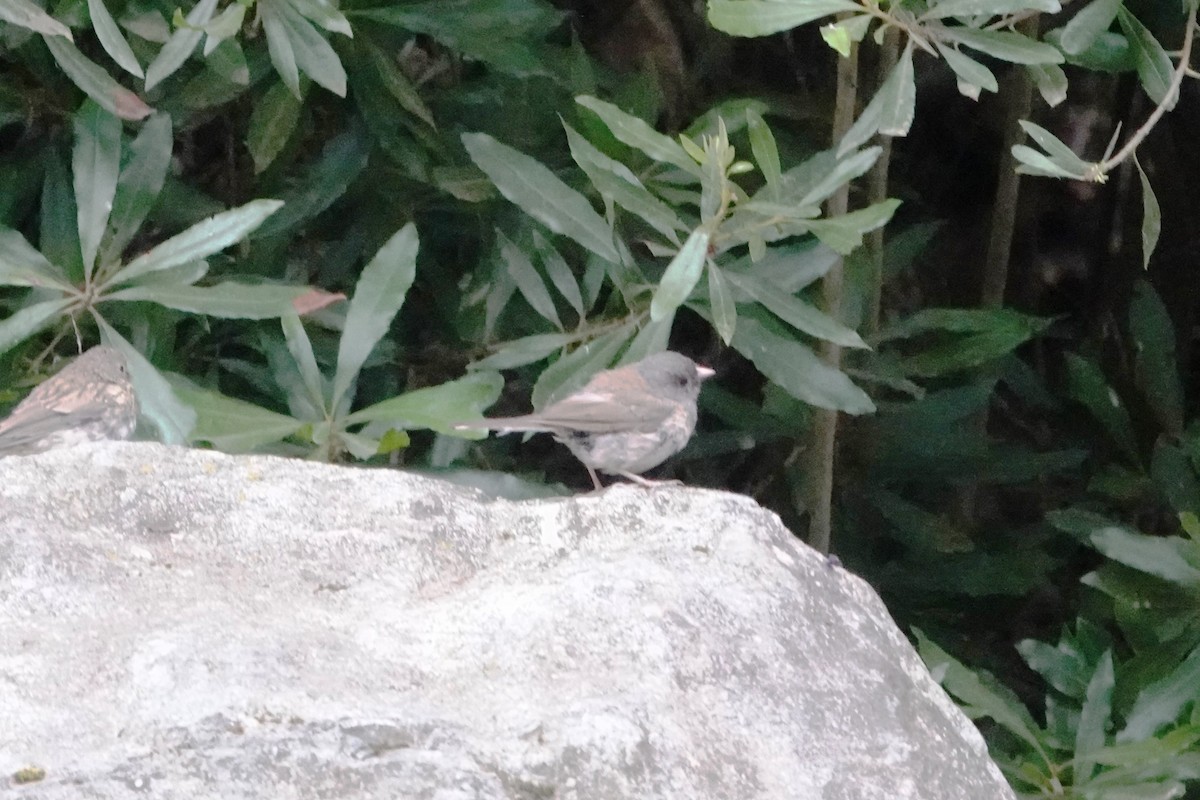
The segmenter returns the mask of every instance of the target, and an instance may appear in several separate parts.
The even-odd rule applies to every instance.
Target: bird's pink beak
[[[696,370],[698,375],[702,381],[707,379],[715,375],[715,370],[705,366],[697,365]]]

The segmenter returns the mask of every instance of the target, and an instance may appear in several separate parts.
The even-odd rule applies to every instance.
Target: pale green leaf
[[[756,37],[787,31],[821,18],[844,12],[861,11],[861,6],[848,0],[790,0],[784,3],[777,0],[708,0],[708,20],[716,29],[735,36]]]
[[[643,120],[627,113],[611,104],[590,96],[576,97],[576,102],[595,113],[619,141],[644,153],[655,161],[670,164],[698,178],[701,174],[700,167],[675,140],[656,131]]]
[[[281,201],[261,199],[218,214],[193,226],[160,244],[132,261],[118,272],[110,283],[114,285],[128,282],[137,276],[199,260],[218,252],[239,241],[255,229],[282,205]]]
[[[118,118],[91,101],[87,101],[73,118],[74,144],[72,155],[73,183],[76,202],[78,230],[82,253],[85,278],[90,280],[101,240],[105,233],[114,198],[120,166],[122,126]]]
[[[905,136],[910,128],[915,112],[915,97],[916,91],[913,62],[913,46],[910,42],[870,102],[843,137],[838,148],[839,157],[857,148],[877,132],[887,136]]]
[[[147,67],[145,89],[149,90],[178,70],[188,59],[204,35],[201,29],[213,17],[217,4],[217,0],[199,0],[186,17],[188,26],[177,29]]]
[[[707,256],[709,237],[707,230],[698,227],[690,235],[682,247],[671,261],[663,275],[655,292],[651,305],[651,321],[658,321],[674,313],[677,308],[687,300],[701,276]]]
[[[69,41],[73,40],[69,28],[50,15],[43,9],[29,0],[0,0],[0,20],[45,36],[56,37],[62,37]]]
[[[11,286],[49,288],[70,291],[71,285],[66,275],[30,244],[19,232],[9,228],[0,227],[0,286]]]
[[[337,408],[371,352],[385,334],[402,305],[415,278],[416,264],[419,242],[415,226],[410,222],[390,237],[363,270],[355,288],[355,293],[350,302],[340,343],[331,405]]]
[[[280,153],[295,130],[301,112],[301,103],[282,82],[275,82],[267,90],[252,111],[247,132],[246,144],[254,163],[255,173],[262,173]]]
[[[1108,31],[1122,5],[1122,0],[1093,0],[1073,16],[1063,28],[1059,43],[1064,52],[1070,55],[1078,55],[1086,51],[1102,33]]]
[[[159,113],[147,120],[130,147],[130,158],[121,170],[117,183],[109,223],[111,234],[104,247],[101,264],[118,260],[122,252],[138,231],[162,190],[172,154],[172,120],[167,114]]]
[[[1176,91],[1168,100],[1168,94],[1171,90],[1173,68],[1169,57],[1161,45],[1149,30],[1123,6],[1118,10],[1117,19],[1128,40],[1142,87],[1154,103],[1165,105],[1168,110],[1173,109],[1179,96]]]
[[[1152,255],[1156,248],[1161,230],[1161,213],[1158,201],[1147,176],[1135,154],[1134,161],[1140,180],[1142,192],[1143,215],[1141,229],[1143,257],[1143,268],[1147,270]]]
[[[350,414],[345,421],[349,425],[364,422],[382,422],[403,429],[424,428],[448,434],[459,434],[454,426],[480,416],[481,412],[495,402],[503,387],[503,379],[498,373],[491,371],[476,371],[464,377],[436,386],[416,390],[378,403]]]
[[[104,299],[120,301],[147,301],[190,313],[230,319],[267,319],[276,318],[294,309],[293,301],[310,291],[308,287],[266,284],[251,284],[229,281],[206,287],[190,285],[183,283],[170,284],[155,281],[124,288],[106,295]],[[152,273],[149,277],[155,277],[160,273]]]
[[[1021,64],[1063,63],[1064,57],[1058,49],[1015,32],[982,30],[960,26],[944,29],[947,37],[968,47],[1007,62]]]
[[[617,261],[619,257],[608,223],[595,211],[585,197],[564,183],[540,162],[481,133],[462,134],[462,140],[471,158],[488,176],[505,197],[553,231],[571,238],[587,249],[610,261]]]
[[[69,40],[56,36],[43,35],[43,39],[56,62],[71,81],[102,108],[122,119],[139,121],[154,111],[136,94],[115,81],[107,72],[83,55]]]
[[[707,271],[708,283],[709,304],[712,315],[712,323],[721,339],[726,345],[730,344],[736,330],[737,316],[737,310],[727,280],[719,267],[711,263]]]
[[[103,0],[88,0],[88,7],[93,27],[102,46],[118,65],[131,74],[139,78],[145,77],[143,71],[136,57],[123,36]]]
[[[0,355],[4,354],[14,346],[38,331],[46,327],[59,317],[73,301],[75,298],[65,297],[29,305],[0,320]]]

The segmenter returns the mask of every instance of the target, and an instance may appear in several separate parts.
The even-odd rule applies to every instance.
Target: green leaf
[[[620,260],[608,223],[597,213],[583,196],[565,184],[540,162],[481,133],[461,135],[462,140],[473,161],[484,171],[506,198],[556,233],[567,236],[601,257],[614,262]]]
[[[1157,577],[1191,591],[1200,591],[1200,571],[1187,560],[1183,554],[1188,549],[1189,543],[1179,537],[1150,537],[1132,531],[1125,527],[1113,524],[1105,525],[1094,526],[1089,535],[1090,543],[1101,553],[1111,559],[1141,572]]]
[[[262,173],[280,153],[294,132],[300,115],[302,104],[281,81],[271,85],[253,109],[248,126],[246,144],[254,162],[255,173]]]
[[[417,89],[392,58],[368,40],[364,46],[381,84],[400,105],[404,109],[431,127],[437,127],[432,114],[421,97]]]
[[[540,410],[550,403],[580,388],[598,372],[610,366],[620,351],[630,339],[634,332],[632,325],[624,325],[581,345],[556,361],[541,373],[532,391],[531,402],[535,410]]]
[[[1093,0],[1072,17],[1062,30],[1059,45],[1067,55],[1078,55],[1086,51],[1102,33],[1108,31],[1122,5],[1122,0]]]
[[[370,143],[366,135],[358,128],[353,128],[329,141],[324,147],[319,161],[296,180],[297,188],[289,191],[282,197],[286,204],[279,212],[271,216],[253,236],[257,239],[278,235],[290,231],[302,223],[317,216],[344,195],[348,188],[366,167],[370,150]]]
[[[1147,402],[1154,411],[1159,423],[1169,435],[1178,436],[1184,429],[1184,408],[1183,391],[1180,381],[1174,329],[1170,316],[1154,289],[1146,281],[1140,281],[1135,285],[1129,311],[1129,328],[1135,347],[1135,379]]]
[[[1141,229],[1143,257],[1143,268],[1148,269],[1149,263],[1158,241],[1161,228],[1161,212],[1157,199],[1147,176],[1135,152],[1134,161],[1141,182],[1143,213]]]
[[[110,281],[110,285],[126,283],[139,276],[200,260],[238,242],[261,225],[264,220],[282,206],[281,201],[261,199],[215,215],[168,239],[132,261],[119,271]]]
[[[835,320],[814,306],[792,294],[785,293],[776,285],[762,281],[749,274],[727,271],[726,276],[730,283],[789,325],[816,338],[826,340],[845,347],[866,348],[866,344],[857,332]]]
[[[182,376],[166,372],[165,376],[179,398],[196,412],[197,420],[188,437],[189,444],[206,443],[225,453],[246,453],[285,439],[300,430],[306,423],[289,416],[276,413],[252,404],[226,396],[211,390],[200,388]]]
[[[1076,784],[1084,783],[1092,777],[1096,765],[1092,755],[1104,747],[1107,740],[1107,727],[1112,720],[1112,704],[1115,679],[1112,652],[1110,648],[1103,654],[1087,687],[1085,700],[1082,706],[1076,732],[1074,759],[1074,780]]]
[[[123,36],[103,0],[88,0],[88,7],[93,27],[102,46],[112,59],[126,71],[139,78],[145,77],[143,71],[136,57]]]
[[[557,309],[541,275],[537,271],[529,256],[503,234],[500,230],[495,230],[501,257],[506,264],[508,272],[522,295],[533,309],[542,317],[561,330],[563,326],[558,314]]]
[[[995,722],[1029,744],[1036,751],[1040,753],[1042,749],[1037,732],[1038,728],[1028,711],[1016,696],[985,673],[976,673],[964,666],[927,638],[923,632],[914,627],[913,632],[917,640],[917,649],[928,667],[947,691],[959,700],[968,716],[974,719],[985,716],[992,718]],[[986,684],[981,676],[989,678]]]
[[[619,205],[642,219],[671,242],[678,243],[677,231],[687,227],[672,208],[649,192],[627,167],[606,156],[564,122],[563,126],[567,134],[572,157],[588,176],[602,197]]]
[[[783,174],[777,200],[781,203],[789,203],[798,207],[814,206],[822,202],[848,182],[864,175],[874,164],[883,150],[876,146],[841,156],[829,151],[818,153]]]
[[[1162,104],[1169,110],[1173,109],[1178,99],[1178,91],[1168,97],[1173,79],[1173,68],[1169,57],[1152,33],[1123,6],[1117,10],[1117,19],[1128,40],[1142,87],[1155,104]]]
[[[674,314],[659,321],[649,321],[644,323],[618,361],[618,366],[635,363],[649,356],[663,351],[667,349],[674,320]]]
[[[318,25],[333,33],[339,33],[352,38],[353,34],[349,21],[329,0],[289,0],[292,7],[302,15]]]
[[[769,127],[760,114],[751,110],[747,110],[748,131],[752,154],[766,182],[769,187],[776,186],[780,183],[782,176],[779,155],[775,139]]]
[[[407,3],[354,12],[359,16],[427,35],[439,41],[453,51],[486,63],[500,71],[520,77],[543,75],[561,79],[552,65],[548,65],[531,43],[540,43],[562,24],[563,13],[544,3],[531,3],[526,0],[429,0],[425,2]]]
[[[283,83],[298,100],[302,98],[297,61],[287,27],[278,8],[278,3],[267,2],[260,5],[260,15],[266,36],[270,60]]]
[[[596,114],[617,140],[644,153],[655,161],[670,164],[697,178],[701,176],[701,168],[676,141],[656,131],[643,120],[627,113],[613,105],[590,96],[576,97],[576,102]]]
[[[113,203],[120,166],[121,144],[121,122],[112,114],[105,111],[92,101],[86,101],[73,120],[75,142],[72,161],[78,229],[82,252],[85,278],[90,281],[101,240],[106,230]]]
[[[347,417],[347,424],[366,422],[380,422],[406,429],[425,428],[448,434],[461,435],[454,426],[479,417],[482,411],[496,401],[503,387],[503,379],[498,373],[491,371],[476,371],[466,376],[437,386],[415,390],[357,411]]]
[[[1189,706],[1193,707],[1200,702],[1200,647],[1196,647],[1189,656],[1168,675],[1139,692],[1132,708],[1127,715],[1126,727],[1116,736],[1118,742],[1137,742],[1153,736],[1160,728],[1178,720]]]
[[[875,407],[869,396],[858,387],[842,372],[824,363],[808,347],[766,324],[752,308],[740,314],[736,331],[731,342],[732,346],[750,360],[762,374],[794,397],[813,406],[855,414],[873,413]]]
[[[863,235],[879,228],[888,223],[901,202],[893,199],[884,201],[862,209],[835,217],[806,222],[806,227],[828,247],[843,255],[847,255],[861,245]]]
[[[1068,88],[1068,80],[1065,72],[1060,66],[1053,64],[1041,64],[1039,65],[1026,65],[1025,70],[1031,76],[1043,99],[1051,108],[1056,107],[1066,100]]]
[[[916,91],[913,61],[913,44],[910,42],[870,102],[843,137],[838,147],[838,157],[843,156],[862,145],[877,132],[886,136],[906,136],[914,117]]]
[[[4,354],[14,346],[51,323],[72,303],[73,298],[67,297],[37,303],[25,307],[7,317],[0,320],[0,355]]]
[[[32,31],[50,37],[62,37],[71,42],[72,38],[69,28],[48,14],[41,8],[28,0],[0,0],[0,20]]]
[[[1014,32],[981,30],[960,26],[945,28],[945,34],[948,39],[956,41],[968,47],[1007,62],[1018,64],[1026,64],[1063,63],[1064,58],[1061,52],[1054,47]]]
[[[314,422],[321,421],[328,422],[329,415],[335,408],[334,404],[327,402],[324,389],[324,380],[316,360],[310,339],[298,314],[293,311],[280,317],[287,348],[297,369],[307,396],[307,403],[318,415]]]
[[[210,287],[204,287],[181,284],[140,283],[105,295],[105,300],[124,301],[147,301],[186,312],[228,319],[274,319],[294,310],[293,301],[310,291],[309,287],[265,284],[250,284],[233,281],[226,281]],[[151,277],[161,274],[156,271]]]
[[[585,316],[586,309],[578,283],[571,269],[563,258],[553,246],[540,232],[535,230],[533,234],[533,241],[540,260],[548,276],[555,287],[579,315],[581,319]]]
[[[1138,450],[1130,416],[1119,395],[1110,388],[1101,372],[1094,363],[1072,353],[1066,353],[1064,362],[1067,369],[1068,390],[1071,396],[1086,407],[1118,446],[1131,465],[1139,464]]]
[[[239,2],[227,6],[204,26],[206,37],[204,47],[202,52],[206,59],[224,43],[237,35],[243,24],[247,7]]]
[[[790,30],[823,17],[845,12],[862,11],[859,5],[848,0],[791,0],[785,3],[774,0],[708,0],[708,20],[716,29],[735,36],[750,37],[759,37]]]
[[[1193,465],[1184,449],[1161,438],[1156,444],[1152,458],[1150,471],[1154,484],[1177,513],[1189,513],[1194,515],[1200,511],[1200,485]]]
[[[718,266],[714,263],[709,265],[707,272],[708,276],[708,287],[709,303],[713,318],[713,325],[724,344],[729,345],[736,330],[737,312],[727,280]]]
[[[954,48],[946,46],[935,40],[935,46],[948,65],[955,74],[958,80],[960,93],[977,100],[978,96],[978,90],[982,89],[994,93],[998,91],[998,83],[992,72],[983,65]],[[974,87],[974,91],[964,91],[964,84],[968,87]]]
[[[139,121],[154,111],[136,94],[115,81],[107,72],[83,55],[69,40],[56,36],[43,35],[43,39],[56,62],[71,81],[102,108],[122,119]]]
[[[1057,13],[1062,10],[1058,0],[939,0],[927,11],[921,15],[921,20],[934,19],[944,19],[949,17],[998,16],[1013,14],[1024,11],[1034,10],[1047,13]]]
[[[161,192],[170,162],[172,151],[172,120],[166,113],[157,113],[144,123],[141,130],[130,146],[131,157],[121,170],[117,183],[109,222],[110,236],[105,245],[100,264],[118,261],[124,249],[136,234]]]
[[[708,230],[702,228],[698,228],[693,231],[667,267],[654,294],[651,306],[651,321],[659,321],[673,314],[677,308],[687,300],[702,274],[707,257],[709,238]]]
[[[1036,124],[1022,119],[1019,123],[1021,127],[1051,158],[1054,162],[1070,173],[1083,175],[1087,174],[1092,165],[1075,154],[1071,148],[1047,130]]]
[[[498,346],[493,354],[472,364],[471,369],[491,369],[498,370],[509,369],[540,361],[573,342],[576,338],[574,334],[560,333],[534,335],[511,341]]]
[[[48,149],[45,153],[43,168],[44,172],[40,202],[40,225],[36,247],[72,284],[82,284],[84,276],[81,246],[79,240],[77,212],[71,175],[60,153]]]
[[[212,17],[217,5],[217,0],[199,0],[186,17],[187,25],[176,30],[147,67],[145,89],[149,90],[178,70],[187,60],[203,36],[202,28]]]
[[[338,56],[324,36],[294,8],[288,0],[260,0],[259,8],[271,8],[274,12],[281,32],[287,37],[289,47],[297,66],[316,83],[340,97],[344,97],[346,93],[346,73]]]
[[[331,406],[337,408],[371,352],[386,333],[396,315],[399,311],[414,280],[419,242],[415,225],[410,222],[390,237],[363,270],[355,288],[354,296],[350,302],[340,343]]]
[[[97,314],[93,314],[101,333],[102,342],[121,351],[125,357],[137,396],[140,415],[157,427],[159,440],[168,445],[180,445],[185,443],[196,421],[196,413],[176,395],[171,386],[152,364],[144,358],[138,350]]]
[[[66,291],[71,291],[71,285],[65,274],[29,244],[27,240],[17,231],[7,228],[0,228],[0,286],[10,286],[50,288]]]

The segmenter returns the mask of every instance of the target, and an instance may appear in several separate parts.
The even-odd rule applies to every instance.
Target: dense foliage
[[[703,16],[685,0],[614,3],[531,0],[347,0],[203,0],[183,10],[164,0],[65,0],[46,11],[31,0],[0,1],[0,385],[9,404],[59,356],[101,339],[129,355],[149,435],[171,443],[420,467],[521,497],[587,481],[583,471],[550,442],[465,438],[454,426],[483,412],[542,407],[604,368],[673,346],[719,368],[701,399],[701,431],[666,472],[753,495],[798,529],[830,527],[840,558],[879,588],[945,686],[981,724],[1015,787],[1031,796],[1182,797],[1200,778],[1200,435],[1189,360],[1194,312],[1190,142],[1170,133],[1197,105],[1188,82],[1197,0],[709,0]]]

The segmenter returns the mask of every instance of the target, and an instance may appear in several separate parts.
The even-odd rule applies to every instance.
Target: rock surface
[[[1013,797],[974,728],[934,682],[868,585],[794,540],[778,519],[744,497],[709,491],[621,486],[579,498],[512,503],[407,474],[135,444],[105,443],[0,461],[0,796],[61,800],[85,798],[578,798],[987,800]],[[44,779],[19,786],[12,777],[24,767],[45,770]]]

